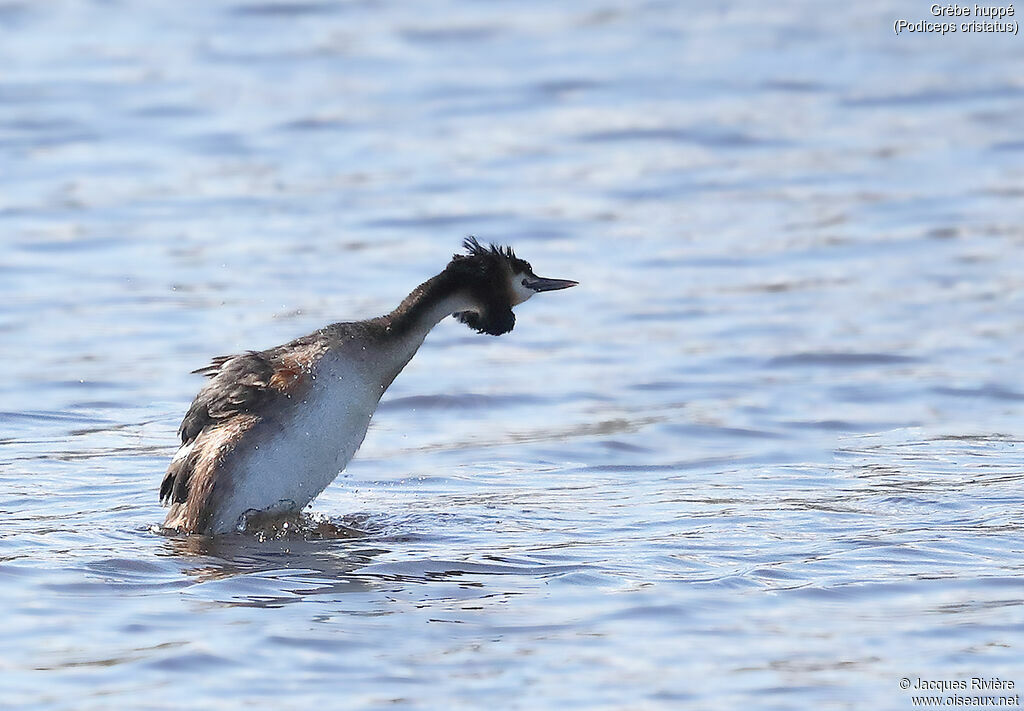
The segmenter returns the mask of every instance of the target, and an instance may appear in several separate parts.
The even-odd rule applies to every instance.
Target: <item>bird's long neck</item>
[[[450,273],[443,272],[417,287],[390,313],[373,320],[383,329],[385,359],[387,363],[381,378],[381,393],[385,390],[415,354],[431,329],[444,318],[452,313],[473,309],[474,305]]]
[[[460,311],[471,310],[475,306],[456,279],[447,270],[417,286],[401,303],[397,308],[382,318],[391,333],[400,338],[408,337],[421,342],[430,330],[445,317]]]

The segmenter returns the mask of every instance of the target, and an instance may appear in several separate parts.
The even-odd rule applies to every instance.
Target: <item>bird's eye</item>
[[[528,280],[524,278],[521,282],[522,286],[526,287],[528,283],[527,281]]]

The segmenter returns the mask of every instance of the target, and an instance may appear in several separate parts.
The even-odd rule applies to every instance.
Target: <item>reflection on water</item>
[[[231,535],[213,539],[180,536],[169,539],[163,555],[170,555],[183,566],[181,572],[191,580],[188,595],[225,604],[258,607],[277,607],[302,600],[306,597],[368,591],[373,588],[372,581],[355,573],[372,562],[375,556],[387,551],[364,546],[339,548],[329,547],[316,531],[267,538],[263,535]]]
[[[64,1],[0,3],[0,154],[0,358],[0,607],[0,700],[5,708],[259,707],[903,708],[899,678],[1018,677],[1023,639],[1021,305],[1020,44],[1014,37],[892,37],[888,4],[735,6],[644,3],[617,9],[584,2],[502,5],[444,0],[415,13],[387,3],[241,2],[162,7],[130,0],[113,5]],[[567,298],[523,304],[514,333],[493,340],[444,322],[387,394],[360,454],[308,515],[215,540],[160,534],[156,487],[174,448],[174,432],[210,355],[275,345],[332,321],[382,314],[443,265],[466,234],[513,245],[540,270],[581,281]]]

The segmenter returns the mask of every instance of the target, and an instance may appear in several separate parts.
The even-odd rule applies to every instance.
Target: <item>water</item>
[[[1024,547],[1022,535],[1024,301],[1021,40],[1007,36],[893,36],[897,13],[924,20],[927,5],[818,4],[546,3],[233,2],[165,5],[130,1],[0,4],[0,359],[0,609],[0,696],[6,709],[262,708],[912,708],[898,680],[998,677],[1024,684]],[[512,245],[544,275],[579,279],[581,286],[523,304],[514,333],[496,340],[444,322],[387,394],[359,456],[314,505],[315,515],[364,534],[322,541],[315,535],[207,541],[160,536],[156,488],[174,448],[174,429],[201,380],[187,373],[217,354],[271,346],[331,321],[381,314],[443,265],[467,233]]]

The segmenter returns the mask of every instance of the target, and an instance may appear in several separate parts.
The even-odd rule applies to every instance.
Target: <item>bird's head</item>
[[[454,314],[459,320],[480,333],[500,335],[512,330],[516,322],[511,308],[524,302],[539,292],[559,290],[577,285],[576,281],[538,277],[528,262],[517,257],[510,247],[483,246],[473,237],[467,237],[463,243],[466,254],[455,254],[445,270],[451,278],[455,279],[474,307]]]

